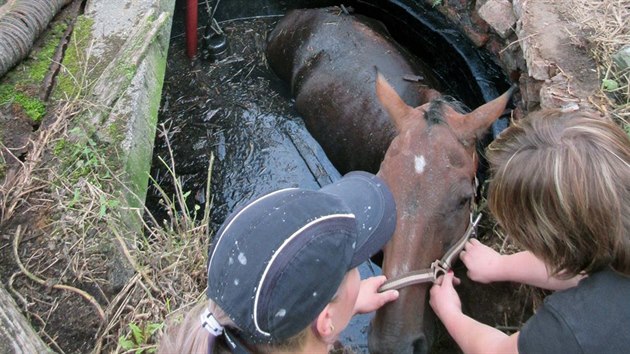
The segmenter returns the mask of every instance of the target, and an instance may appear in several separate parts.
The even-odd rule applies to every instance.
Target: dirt
[[[99,322],[93,308],[86,301],[75,294],[53,288],[54,283],[65,283],[84,290],[96,297],[97,301],[105,303],[114,296],[116,290],[99,286],[108,282],[98,278],[106,272],[107,262],[98,259],[98,254],[92,254],[83,261],[94,260],[89,266],[91,273],[96,279],[86,279],[81,271],[86,265],[82,263],[77,264],[75,257],[70,256],[76,249],[72,239],[51,238],[49,234],[51,224],[63,215],[55,215],[54,210],[47,202],[56,190],[42,189],[25,194],[26,199],[9,219],[0,224],[0,275],[5,286],[10,290],[36,330],[54,350],[70,353],[86,353],[94,348],[94,336],[98,331]],[[460,288],[466,311],[483,322],[509,332],[515,331],[526,319],[541,297],[539,293],[509,284],[475,285],[464,283]],[[33,123],[23,110],[13,104],[0,106],[0,134],[3,160],[7,163],[0,170],[1,182],[5,183],[6,177],[17,171],[23,162],[31,157],[34,147],[29,142],[41,134],[44,129],[37,123]],[[584,93],[590,95],[597,83],[593,73],[593,62],[585,58],[581,49],[556,43],[543,41],[547,49],[554,54],[554,66],[563,71],[566,80],[553,86],[558,93],[552,96],[563,100],[581,100]],[[19,258],[31,269],[37,270],[49,280],[45,285],[38,284],[20,274],[13,251],[12,240],[15,236],[19,224],[22,231],[22,241],[18,248]],[[558,16],[551,15],[533,19],[540,28],[549,28],[549,21],[562,21]],[[49,115],[41,126],[46,127],[52,124],[53,117]],[[46,171],[39,171],[34,175],[43,179],[47,178]],[[485,238],[485,243],[497,243],[496,239],[490,236]],[[194,170],[205,170],[205,165],[191,165]],[[194,109],[208,112],[209,108],[202,105]],[[524,98],[531,91],[534,84],[524,90]],[[452,348],[447,339],[443,339],[445,348]],[[183,49],[179,48],[179,56],[183,58]],[[460,275],[465,271],[461,267],[457,269]],[[192,66],[193,71],[203,68]],[[198,182],[187,180],[193,185]],[[492,228],[486,225],[486,232]],[[180,98],[174,97],[172,103]],[[239,73],[240,77],[248,73]],[[173,40],[182,41],[181,37]]]

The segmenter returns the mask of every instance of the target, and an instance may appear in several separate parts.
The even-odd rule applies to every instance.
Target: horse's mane
[[[469,113],[471,111],[465,104],[451,96],[442,96],[442,97],[435,99],[430,102],[429,107],[425,114],[425,118],[429,126],[436,124],[440,124],[445,123],[443,116],[443,105],[448,105],[452,108],[457,112],[463,114]]]

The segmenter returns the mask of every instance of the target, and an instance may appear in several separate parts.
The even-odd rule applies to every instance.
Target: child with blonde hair
[[[585,112],[564,113],[557,110],[543,110],[529,115],[504,131],[486,150],[491,169],[488,196],[488,205],[498,224],[523,251],[512,255],[501,255],[476,240],[469,241],[459,258],[467,265],[469,278],[478,282],[515,281],[557,291],[547,297],[544,303],[517,333],[509,335],[477,321],[462,313],[460,300],[453,286],[453,272],[446,273],[441,283],[432,286],[430,304],[458,345],[466,353],[627,353],[630,347],[630,142],[627,134],[615,124]]]

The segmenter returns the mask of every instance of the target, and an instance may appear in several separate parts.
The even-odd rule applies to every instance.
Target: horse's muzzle
[[[419,336],[412,338],[401,338],[401,337],[385,339],[376,339],[370,336],[369,345],[369,352],[372,354],[390,354],[394,353],[399,354],[428,354],[429,346],[425,334],[420,334]]]

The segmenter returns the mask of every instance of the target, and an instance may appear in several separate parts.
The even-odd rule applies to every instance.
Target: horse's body
[[[414,106],[422,104],[437,95],[436,91],[428,88],[439,88],[430,71],[423,68],[421,63],[391,39],[384,26],[379,22],[363,16],[346,15],[338,7],[325,9],[293,10],[280,20],[269,36],[266,56],[271,67],[279,77],[290,84],[298,112],[302,115],[310,132],[320,143],[334,165],[343,173],[353,170],[376,172],[388,146],[395,135],[395,130],[388,117],[376,99],[375,90],[375,67],[390,79],[391,83],[407,103]],[[418,81],[408,81],[403,78],[421,72],[425,74],[421,77],[413,77]],[[334,124],[322,124],[335,116]]]
[[[427,268],[435,260],[441,258],[448,248],[462,236],[468,226],[472,199],[475,194],[475,178],[477,163],[475,156],[476,141],[503,112],[509,96],[504,95],[467,114],[459,113],[440,98],[427,104],[428,99],[437,97],[436,91],[405,82],[401,77],[413,70],[412,60],[404,57],[381,31],[372,31],[363,18],[333,14],[325,9],[289,13],[272,33],[268,58],[270,65],[281,77],[291,83],[298,111],[304,115],[309,129],[336,163],[349,159],[347,169],[366,169],[374,159],[381,163],[378,172],[392,190],[398,209],[396,232],[384,250],[383,273],[390,278],[415,270]],[[382,353],[426,353],[431,343],[432,320],[428,319],[427,291],[430,283],[400,289],[400,299],[381,308],[372,322],[369,337],[370,352]],[[365,46],[371,49],[352,54],[347,53],[356,46]],[[426,76],[423,72],[413,71],[412,74]],[[374,65],[383,75],[376,75]],[[346,43],[330,47],[330,43]],[[362,161],[351,163],[353,157]],[[333,36],[342,36],[338,41]]]

